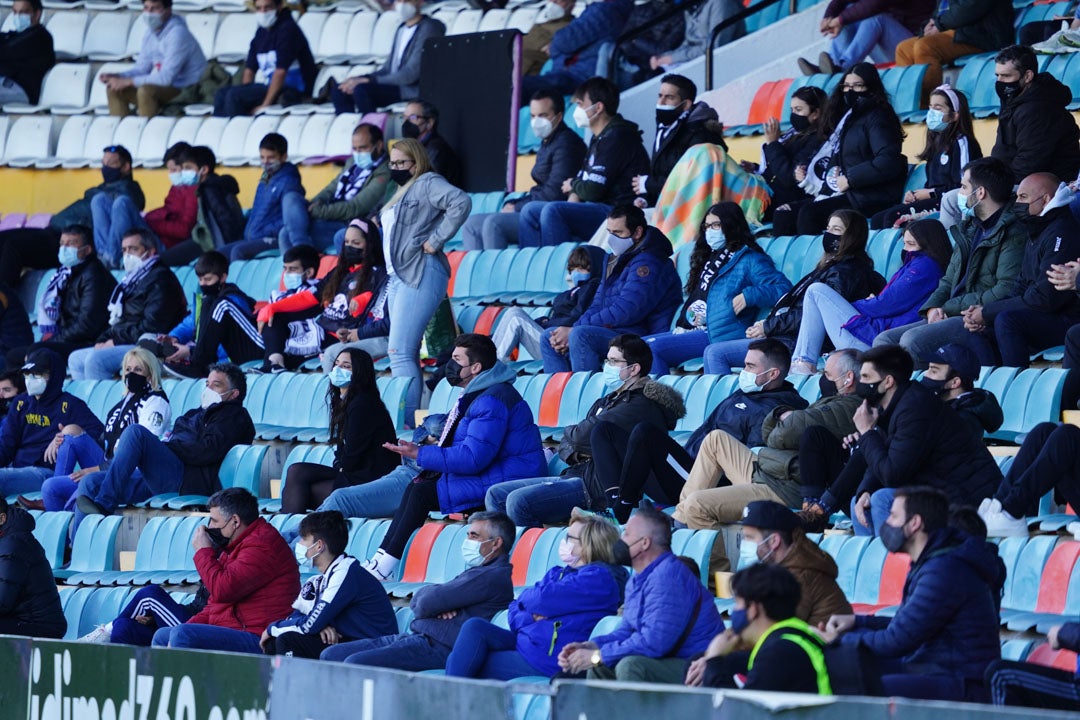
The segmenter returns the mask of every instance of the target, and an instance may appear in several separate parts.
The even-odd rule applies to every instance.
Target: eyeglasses
[[[424,115],[416,114],[412,114],[410,115],[402,115],[403,119],[414,123],[420,120],[426,120],[430,118]]]
[[[867,90],[867,84],[859,82],[861,83],[844,84],[840,87],[844,91],[854,91],[859,92]]]
[[[414,161],[410,160],[401,160],[397,161],[390,161],[388,166],[392,169],[404,169],[414,164]]]
[[[708,230],[718,230],[722,229],[721,222],[717,221],[718,222],[704,224],[703,227]]]
[[[605,364],[611,366],[624,365],[628,365],[628,362],[624,359],[615,359],[608,357],[610,358],[605,358]]]

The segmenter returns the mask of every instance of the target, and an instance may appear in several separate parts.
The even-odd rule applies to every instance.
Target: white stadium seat
[[[122,117],[115,130],[111,144],[124,146],[132,155],[136,151],[147,123],[147,118],[131,116]],[[100,165],[100,148],[99,155],[90,166]]]
[[[524,7],[514,10],[508,24],[508,29],[517,29],[524,34],[527,34],[532,28],[540,12],[539,8],[535,7]]]
[[[54,107],[63,106],[78,109],[86,106],[89,87],[91,70],[89,64],[59,63],[47,72],[43,80],[41,94],[37,105],[18,103],[10,103],[3,105],[3,111],[11,114],[29,114],[48,110]]]
[[[350,48],[350,52],[355,54],[357,62],[372,62],[381,63],[385,61],[391,50],[396,31],[401,22],[401,16],[395,12],[383,12],[379,17],[375,24],[368,53],[363,53],[358,50],[354,51]]]
[[[3,163],[11,167],[24,168],[32,166],[39,159],[53,156],[53,121],[50,116],[21,116],[14,120],[11,124],[4,150]]]
[[[137,149],[132,150],[133,159],[135,164],[148,168],[158,168],[164,166],[163,157],[168,145],[168,141],[172,128],[177,122],[176,118],[159,116],[149,119],[143,131]]]
[[[113,144],[116,130],[122,118],[114,116],[104,115],[102,116],[94,116],[83,140],[83,147],[80,157],[72,157],[61,162],[64,167],[74,168],[100,164],[104,148]]]
[[[45,22],[46,27],[52,36],[55,52],[58,60],[66,60],[79,58],[83,56],[83,43],[89,21],[89,14],[82,11],[59,11],[49,14]]]
[[[324,62],[337,64],[360,58],[371,54],[373,38],[373,32],[379,17],[377,13],[367,12],[358,12],[352,18],[349,25],[346,44],[341,56],[328,58]]]
[[[214,50],[218,26],[219,16],[213,13],[192,13],[185,16],[189,29],[199,44],[205,57],[210,58]]]
[[[310,157],[316,157],[325,155],[328,142],[328,135],[330,127],[334,123],[335,116],[326,114],[318,114],[310,116],[304,127],[304,131],[295,147],[295,155],[294,160],[300,161]],[[293,157],[293,146],[290,140],[290,157]]]
[[[172,128],[167,143],[167,148],[179,142],[183,141],[193,145],[195,143],[199,129],[205,120],[199,117],[183,117],[178,119],[176,123]]]
[[[226,144],[226,135],[223,134],[221,142],[221,150],[218,154],[218,160],[219,164],[230,167],[258,164],[259,152],[259,144],[265,135],[276,131],[281,120],[279,116],[260,115],[251,120],[246,133],[243,142],[235,145]]]
[[[241,62],[246,59],[249,47],[257,26],[253,13],[235,13],[223,16],[216,36],[213,57],[220,62]]]
[[[453,25],[448,27],[446,35],[450,36],[459,35],[477,32],[483,16],[483,11],[476,9],[470,9],[460,12],[454,20]]]
[[[297,19],[297,23],[307,39],[309,46],[313,49],[318,48],[325,23],[330,15],[327,13],[305,13]]]
[[[83,160],[85,153],[86,139],[91,126],[95,120],[94,116],[88,115],[79,115],[67,118],[60,130],[54,156],[50,158],[42,158],[33,164],[38,168],[75,167],[83,167],[87,165]]]
[[[335,13],[318,13],[327,18],[316,46],[309,38],[316,61],[321,62],[328,62],[328,58],[337,58],[346,55],[349,28],[354,14],[333,12]]]
[[[127,13],[100,13],[93,17],[88,26],[84,40],[82,51],[87,58],[93,61],[114,61],[123,59],[127,57],[126,52],[132,22],[134,15]]]
[[[227,120],[225,127],[217,143],[208,146],[214,151],[220,164],[227,155],[234,159],[240,155],[249,130],[253,121],[253,117],[243,116],[222,119]]]
[[[299,115],[290,115],[281,119],[280,125],[274,131],[285,137],[289,148],[289,159],[294,162],[303,159],[294,155],[294,151],[299,148],[306,124],[309,120],[309,116]]]
[[[125,53],[125,58],[133,58],[137,56],[140,51],[143,37],[147,29],[145,23],[138,19],[131,23],[130,33],[128,37]]]
[[[491,9],[485,13],[478,27],[478,32],[500,31],[506,29],[511,16],[511,11],[507,9]]]
[[[188,142],[193,145],[202,145],[215,149],[215,154],[222,135],[229,120],[228,118],[214,117],[210,117],[205,119],[199,127],[195,139]]]

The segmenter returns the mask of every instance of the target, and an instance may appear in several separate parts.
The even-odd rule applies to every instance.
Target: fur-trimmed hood
[[[678,420],[686,416],[686,408],[683,396],[671,386],[649,379],[642,387],[644,396],[659,406],[662,410],[669,427],[674,427]]]

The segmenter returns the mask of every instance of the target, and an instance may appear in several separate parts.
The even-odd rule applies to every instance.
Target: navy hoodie
[[[28,356],[29,362],[45,364],[51,368],[44,393],[38,399],[25,393],[17,396],[11,400],[6,418],[0,427],[0,467],[53,467],[43,459],[44,451],[60,430],[59,425],[78,425],[93,438],[102,437],[104,430],[103,425],[82,400],[64,391],[65,367],[59,356],[49,350],[39,348]]]

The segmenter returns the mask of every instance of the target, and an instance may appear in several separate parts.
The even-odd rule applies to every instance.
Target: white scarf
[[[123,277],[114,290],[110,298],[107,308],[109,312],[109,322],[110,326],[117,324],[121,319],[123,312],[124,297],[130,288],[138,284],[154,266],[160,257],[156,254],[145,260],[138,268]]]
[[[798,186],[816,199],[822,199],[836,193],[835,180],[835,174],[831,172],[831,168],[835,167],[832,158],[838,153],[843,128],[853,112],[849,109],[844,115],[828,139],[814,156],[808,166],[805,179]]]
[[[71,267],[61,266],[50,280],[37,310],[37,322],[43,332],[53,332],[56,327],[60,311],[60,300],[59,293],[64,289],[71,275]]]

